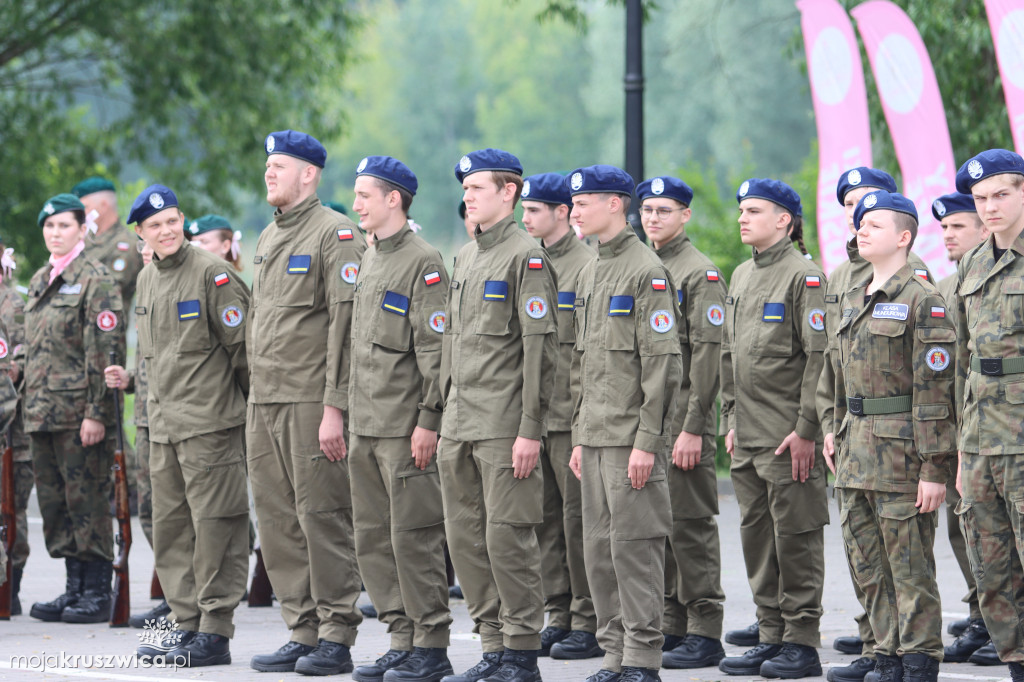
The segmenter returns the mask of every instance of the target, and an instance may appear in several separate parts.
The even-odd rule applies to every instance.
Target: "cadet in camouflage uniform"
[[[949,458],[949,476],[946,486],[946,504],[947,534],[957,562],[968,586],[968,592],[961,600],[969,606],[969,618],[950,623],[947,631],[957,636],[952,644],[945,647],[943,661],[948,662],[971,662],[995,665],[1000,664],[984,623],[978,600],[977,588],[970,565],[965,538],[955,511],[960,499],[956,484],[958,458]],[[932,204],[932,216],[941,223],[944,243],[950,260],[957,264],[966,253],[988,238],[988,233],[978,215],[972,196],[956,192],[939,197]],[[947,314],[956,326],[956,299],[957,275],[955,271],[937,284],[947,306]],[[959,406],[954,405],[954,418],[960,419]]]
[[[828,454],[825,459],[836,472],[836,487],[841,490],[841,522],[849,564],[863,592],[875,639],[876,672],[882,680],[936,681],[942,655],[941,616],[933,553],[937,508],[944,499],[948,460],[955,448],[955,421],[952,408],[953,368],[956,334],[938,289],[915,275],[906,258],[917,232],[917,214],[913,203],[900,194],[879,190],[864,195],[855,210],[859,252],[874,267],[871,277],[855,284],[841,298],[842,317],[837,330],[839,372],[835,403],[847,405],[847,413],[836,431],[843,435],[837,467]]]
[[[559,358],[555,376],[555,385],[547,420],[548,433],[544,438],[540,457],[544,478],[544,520],[537,530],[541,552],[547,626],[541,633],[541,655],[559,659],[578,660],[602,655],[596,636],[596,617],[587,578],[583,550],[581,486],[568,467],[572,447],[571,424],[573,405],[570,383],[570,369],[574,342],[573,313],[577,275],[584,265],[596,257],[596,252],[578,239],[568,220],[572,200],[563,175],[556,173],[544,173],[526,177],[522,197],[524,227],[531,236],[538,238],[551,260],[559,285],[556,317],[558,324]]]
[[[326,149],[308,134],[287,130],[269,134],[265,142],[267,199],[276,209],[273,222],[262,232],[256,248],[251,305],[246,341],[251,383],[246,421],[246,442],[249,471],[266,567],[292,640],[272,654],[254,656],[250,665],[258,671],[333,674],[353,671],[350,653],[362,617],[355,605],[361,589],[354,547],[345,425],[348,393],[352,300],[358,265],[367,244],[349,219],[322,205],[316,193],[326,156]]]
[[[775,180],[752,178],[741,185],[737,193],[741,241],[753,247],[753,257],[736,268],[727,297],[721,371],[723,420],[727,423],[726,448],[732,457],[731,474],[741,515],[741,537],[747,573],[758,614],[760,644],[739,657],[726,658],[718,665],[724,673],[793,678],[822,675],[817,652],[824,574],[823,527],[828,521],[824,462],[817,456],[821,435],[815,405],[815,388],[820,376],[825,343],[823,287],[825,280],[822,270],[791,248],[790,240],[798,242],[803,253],[801,198],[786,184]]]
[[[455,166],[455,175],[463,188],[468,217],[476,223],[477,238],[459,250],[449,290],[442,353],[441,384],[444,403],[438,459],[443,495],[446,529],[451,557],[484,651],[482,660],[463,674],[444,678],[446,682],[474,682],[480,678],[510,682],[539,682],[537,659],[544,614],[540,551],[535,529],[542,521],[543,477],[538,463],[557,362],[556,283],[546,252],[516,225],[513,212],[522,188],[522,165],[512,154],[495,148],[468,153]]]
[[[38,217],[51,261],[32,276],[25,312],[25,427],[30,436],[37,492],[47,549],[52,557],[64,559],[68,578],[65,593],[50,602],[33,604],[30,615],[41,620],[96,623],[110,619],[113,530],[110,506],[113,479],[110,473],[116,441],[113,396],[105,385],[103,374],[111,352],[122,358],[125,350],[124,319],[120,295],[113,277],[104,266],[83,253],[86,229],[84,205],[73,195],[61,193],[47,201]]]
[[[134,298],[138,276],[143,266],[141,255],[134,246],[135,236],[120,222],[115,187],[111,181],[100,177],[92,177],[77,183],[70,192],[80,198],[88,213],[95,210],[98,214],[96,232],[86,237],[86,254],[107,267],[112,273],[120,289],[123,305],[128,306]]]
[[[653,682],[659,680],[663,640],[660,621],[664,608],[664,555],[672,524],[669,491],[666,475],[672,409],[682,372],[677,325],[677,297],[666,267],[638,238],[625,220],[634,186],[631,176],[614,166],[598,165],[574,170],[566,180],[574,203],[571,219],[585,236],[598,237],[598,257],[584,266],[577,280],[574,319],[576,343],[571,372],[574,395],[572,470],[582,481],[585,559],[598,619],[598,641],[606,653],[601,668],[588,682]]]
[[[662,664],[667,668],[697,668],[717,665],[725,655],[721,644],[724,594],[721,585],[721,566],[719,532],[715,516],[719,513],[717,477],[715,465],[717,420],[716,400],[719,387],[719,364],[726,285],[716,266],[692,244],[684,228],[691,215],[692,189],[681,180],[668,176],[649,179],[638,185],[637,196],[643,204],[640,213],[645,232],[671,276],[679,305],[677,332],[680,340],[683,371],[671,419],[672,465],[667,468],[674,526],[668,544],[674,561],[666,561],[666,601],[664,631],[667,642]]]
[[[1024,621],[1019,600],[1024,591],[1024,572],[1021,567],[1024,553],[1023,494],[1024,484],[1024,391],[1020,376],[1024,369],[1024,294],[1024,161],[1018,153],[997,149],[983,152],[962,165],[956,176],[957,191],[973,194],[977,211],[992,236],[961,259],[958,268],[958,294],[957,401],[964,406],[959,446],[961,453],[959,488],[962,496],[958,511],[967,541],[982,614],[1000,660],[1008,663],[1013,682],[1024,682]]]

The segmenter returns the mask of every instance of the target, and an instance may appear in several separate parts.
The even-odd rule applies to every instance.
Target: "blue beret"
[[[940,196],[932,204],[932,214],[937,221],[941,221],[946,216],[962,212],[978,213],[972,195],[956,192]]]
[[[325,166],[326,156],[326,151],[322,144],[315,138],[305,133],[289,130],[269,133],[265,141],[265,149],[268,156],[272,154],[282,154],[291,156],[307,162],[321,168]]]
[[[660,196],[674,199],[688,206],[692,202],[693,191],[685,182],[673,177],[663,176],[646,180],[638,185],[636,189],[637,196],[641,201],[653,196]]]
[[[115,191],[115,186],[110,180],[97,176],[93,176],[78,183],[71,188],[71,193],[80,198],[101,191]]]
[[[178,207],[177,198],[173,191],[163,185],[155,184],[143,190],[133,203],[127,220],[128,224],[138,224],[154,214],[167,208]]]
[[[770,201],[782,207],[795,216],[802,216],[801,198],[794,189],[784,182],[772,179],[751,178],[740,185],[736,195],[738,203],[750,198],[758,198]]]
[[[905,213],[911,216],[917,221],[918,215],[914,203],[903,195],[898,193],[891,193],[884,190],[878,190],[866,194],[858,203],[854,212],[854,227],[859,230],[863,216],[867,213],[877,210],[887,210]]]
[[[208,214],[188,223],[186,230],[189,236],[196,236],[208,232],[216,230],[234,230],[227,219],[219,215],[213,214]]]
[[[521,199],[552,204],[563,204],[571,207],[572,201],[565,182],[565,177],[558,173],[543,173],[525,177]]]
[[[63,193],[50,198],[43,207],[38,215],[38,225],[42,227],[46,219],[53,215],[70,211],[80,210],[84,210],[84,206],[78,197],[69,193]]]
[[[980,153],[962,165],[956,175],[956,188],[960,193],[969,194],[973,185],[981,180],[993,175],[1010,173],[1024,175],[1024,159],[1017,153],[1002,149],[992,149]]]
[[[614,193],[626,195],[632,195],[634,188],[634,182],[630,175],[621,169],[610,165],[599,164],[593,166],[575,169],[566,179],[571,196],[588,193]]]
[[[488,148],[469,153],[461,158],[454,168],[455,177],[460,183],[467,176],[480,171],[508,171],[522,176],[523,169],[519,159],[510,153],[499,149]]]
[[[885,171],[867,167],[857,167],[845,172],[838,181],[836,195],[840,205],[844,204],[846,194],[853,189],[863,187],[869,187],[884,190],[890,192],[897,192],[897,186],[893,177]]]
[[[366,175],[382,179],[400,187],[415,195],[418,187],[418,181],[415,175],[403,162],[388,156],[367,156],[359,164],[356,170],[357,176]]]

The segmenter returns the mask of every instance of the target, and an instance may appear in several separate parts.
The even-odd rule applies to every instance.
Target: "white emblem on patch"
[[[237,327],[243,322],[243,313],[237,306],[230,306],[225,308],[221,314],[221,318],[224,325],[232,328]]]
[[[708,307],[707,316],[708,321],[715,326],[721,326],[724,321],[724,311],[722,307],[716,304],[713,304]]]
[[[936,346],[929,349],[926,356],[926,363],[932,370],[937,372],[946,369],[950,363],[950,353],[944,348]]]
[[[983,173],[983,167],[981,163],[976,159],[969,161],[967,169],[968,173],[973,179],[977,179],[981,177]]]
[[[265,145],[267,154],[269,154],[273,152],[275,148],[275,139],[271,133],[266,139]]]
[[[874,207],[877,203],[877,196],[873,193],[865,197],[863,201],[865,208],[869,209]]]
[[[81,293],[82,285],[81,283],[77,283],[73,285],[65,283],[58,289],[58,294],[65,295],[76,295]]]
[[[445,328],[446,316],[445,311],[436,311],[429,316],[429,325],[436,333],[443,333]]]
[[[859,185],[862,179],[861,174],[858,170],[854,169],[849,172],[847,179],[850,185]]]
[[[670,312],[666,310],[656,310],[652,315],[650,319],[650,324],[653,330],[658,333],[666,333],[672,329],[674,325],[674,319]]]
[[[808,323],[810,327],[816,331],[824,331],[825,312],[820,309],[815,308],[810,311],[808,315]]]
[[[358,263],[352,262],[348,262],[341,267],[340,274],[342,280],[349,284],[355,283],[359,269]]]
[[[112,266],[115,271],[120,272],[124,270],[125,266],[125,262],[122,258],[118,258],[113,262]]]
[[[358,165],[356,171],[357,169],[357,173],[362,173],[366,167],[368,163],[368,158],[364,157]]]
[[[471,159],[467,156],[463,156],[460,160],[459,165],[460,169],[463,173],[467,172],[471,169],[472,165]]]
[[[47,203],[44,207],[44,212],[48,215],[53,215],[55,211],[55,209],[52,203]]]
[[[571,187],[574,191],[578,190],[582,187],[583,183],[583,177],[581,172],[577,172],[572,175],[571,180]]]
[[[0,337],[0,358],[4,358],[8,356],[8,345],[6,340]]]
[[[742,197],[746,196],[749,190],[750,185],[749,181],[745,181],[739,188],[739,196]]]
[[[101,310],[97,317],[97,325],[100,330],[106,332],[113,330],[117,325],[117,318],[116,314],[109,310]]]
[[[940,217],[945,215],[946,211],[944,204],[940,200],[936,200],[933,204],[935,211]]]
[[[525,311],[527,315],[534,319],[541,319],[546,315],[548,308],[546,301],[541,297],[530,297],[525,304]]]
[[[523,186],[521,196],[526,197],[530,194],[530,181],[525,179]]]
[[[665,188],[664,182],[662,178],[659,177],[652,179],[651,190],[654,194],[659,195],[663,193]]]
[[[148,201],[152,207],[158,210],[163,208],[164,204],[164,199],[159,193],[155,192],[150,194]]]

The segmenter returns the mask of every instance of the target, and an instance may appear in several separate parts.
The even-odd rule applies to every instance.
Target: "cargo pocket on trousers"
[[[861,544],[862,536],[851,524],[849,508],[841,503],[839,521],[849,564],[857,583],[862,586],[871,582],[872,576],[872,564],[868,561],[865,551]]]
[[[344,509],[351,509],[352,505],[347,460],[331,461],[321,452],[317,450],[316,454],[306,453],[293,455],[296,503],[296,507],[300,516],[304,513],[334,513]]]
[[[543,521],[543,481],[542,468],[539,462],[527,478],[521,479],[515,478],[513,465],[510,460],[506,463],[491,465],[489,475],[493,479],[484,485],[490,486],[490,497],[487,501],[488,521],[516,526],[537,526]]]
[[[397,473],[392,492],[392,525],[396,531],[403,531],[429,527],[440,524],[444,521],[440,482],[436,462],[430,463],[424,471],[414,467]]]
[[[815,462],[805,482],[794,481],[792,477],[792,466],[789,460],[778,461],[773,469],[777,473],[770,485],[773,489],[769,496],[772,514],[776,525],[776,532],[780,535],[796,535],[820,529],[829,523],[825,470],[820,446],[816,446]]]
[[[927,574],[928,568],[925,545],[928,541],[928,533],[934,539],[934,515],[929,532],[927,515],[920,515],[913,499],[901,499],[899,500],[881,501],[877,502],[877,512],[894,580],[899,581],[907,581]]]
[[[985,576],[985,565],[980,559],[978,552],[981,546],[982,540],[975,515],[974,505],[961,498],[955,510],[959,520],[961,529],[967,545],[967,552],[970,565],[977,583],[982,583]]]
[[[672,517],[669,488],[664,466],[663,458],[657,458],[649,480],[641,490],[634,489],[627,473],[623,478],[620,484],[613,489],[617,499],[608,501],[615,527],[614,539],[620,541],[642,540],[668,536],[671,532]]]

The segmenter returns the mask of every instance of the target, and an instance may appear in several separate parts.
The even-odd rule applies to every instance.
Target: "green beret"
[[[327,201],[329,202],[324,202],[324,205],[333,210],[337,212],[347,216],[348,212],[346,206],[339,202]]]
[[[115,191],[115,186],[110,180],[97,176],[93,176],[82,181],[77,184],[71,189],[71,193],[80,198],[97,192],[106,191]]]
[[[84,211],[85,208],[79,198],[72,194],[67,193],[63,193],[55,196],[48,200],[38,215],[38,225],[42,227],[46,219],[50,216],[66,212],[78,210]]]
[[[191,222],[186,228],[190,238],[214,230],[227,230],[231,231],[232,227],[227,219],[219,215],[213,214],[207,214]]]

